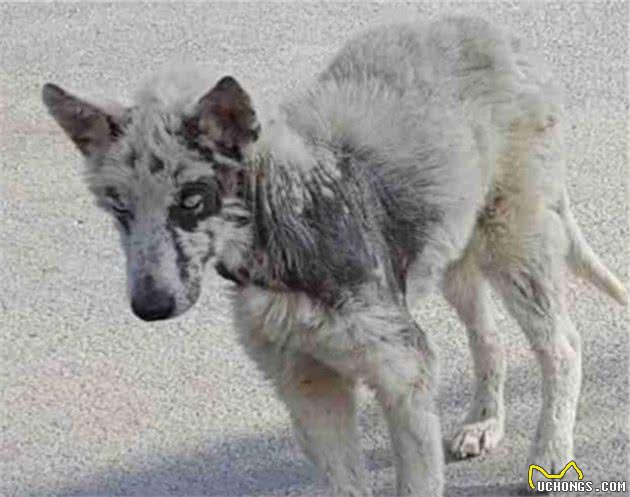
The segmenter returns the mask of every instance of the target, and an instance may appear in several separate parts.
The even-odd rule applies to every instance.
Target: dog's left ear
[[[84,155],[89,158],[96,156],[106,151],[113,142],[122,135],[122,116],[112,114],[67,92],[56,85],[48,83],[43,86],[42,93],[43,102],[52,116]]]
[[[236,80],[230,76],[225,76],[206,94],[199,101],[194,115],[187,120],[187,126],[192,133],[203,142],[209,140],[209,145],[225,155],[240,158],[245,147],[257,140],[260,132],[260,127],[249,96],[242,88]]]

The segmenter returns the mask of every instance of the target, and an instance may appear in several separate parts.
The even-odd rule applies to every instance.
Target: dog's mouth
[[[246,268],[240,268],[235,271],[231,270],[221,261],[217,261],[214,267],[218,274],[223,278],[233,282],[240,286],[244,285],[249,282],[249,273]]]

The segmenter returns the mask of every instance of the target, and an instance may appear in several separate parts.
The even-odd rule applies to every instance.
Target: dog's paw
[[[503,437],[504,431],[503,422],[495,417],[481,421],[463,425],[459,432],[456,434],[451,443],[451,452],[457,459],[462,459],[481,455],[497,447]]]

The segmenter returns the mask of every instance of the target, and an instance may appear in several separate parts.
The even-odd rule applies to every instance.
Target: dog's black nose
[[[139,297],[132,298],[131,306],[135,315],[146,321],[150,321],[166,319],[172,316],[175,309],[175,299],[170,295],[163,292],[155,291]]]

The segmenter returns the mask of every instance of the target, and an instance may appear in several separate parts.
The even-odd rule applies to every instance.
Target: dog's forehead
[[[168,112],[158,107],[137,107],[131,112],[129,121],[125,130],[121,145],[126,165],[132,169],[136,169],[141,173],[165,177],[172,177],[186,162],[196,159],[188,148],[182,132],[182,116],[172,112]]]
[[[131,111],[123,134],[101,163],[92,173],[89,179],[94,190],[103,191],[108,187],[125,190],[140,196],[149,191],[154,195],[158,192],[167,195],[185,183],[194,182],[201,178],[213,177],[215,173],[213,167],[198,154],[189,144],[182,130],[182,119],[180,115],[157,108],[136,108]]]

